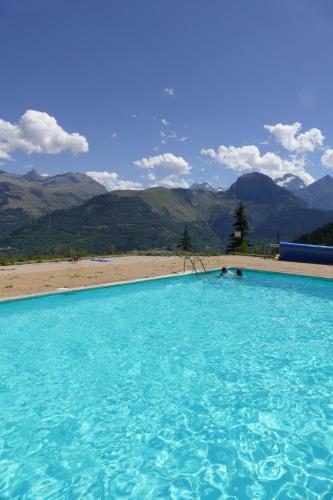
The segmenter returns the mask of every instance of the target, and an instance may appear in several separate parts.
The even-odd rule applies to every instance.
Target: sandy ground
[[[111,262],[103,263],[90,260],[84,260],[78,263],[64,262],[50,262],[0,267],[0,299],[9,298],[40,293],[47,293],[56,291],[60,288],[69,289],[110,283],[179,273],[183,271],[183,258],[177,257],[125,256],[127,257],[111,257]],[[218,257],[204,257],[203,261],[207,269],[213,269],[225,266],[281,272],[333,278],[333,266],[283,262],[256,257],[238,256],[222,256]]]

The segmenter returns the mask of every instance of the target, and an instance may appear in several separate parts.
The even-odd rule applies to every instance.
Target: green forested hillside
[[[333,218],[333,212],[309,209],[304,202],[295,197],[292,193],[278,186],[269,178],[261,174],[245,174],[226,191],[216,192],[201,190],[154,188],[138,191],[115,191],[90,199],[81,205],[64,210],[54,211],[15,231],[0,241],[0,247],[5,248],[10,247],[8,253],[16,255],[66,254],[69,250],[84,251],[91,253],[108,253],[114,246],[121,251],[154,249],[158,248],[175,249],[185,226],[187,226],[198,251],[209,251],[222,250],[225,246],[232,228],[233,214],[240,201],[244,203],[250,224],[249,240],[255,245],[275,241],[278,233],[281,239],[292,241],[301,234],[309,231]]]
[[[272,214],[261,223],[256,226],[252,232],[252,238],[256,241],[262,241],[264,240],[274,242],[276,241],[278,237],[283,241],[294,241],[300,234],[309,232],[321,225],[333,220],[333,211],[328,211],[306,208],[291,208],[291,207]]]
[[[39,254],[66,253],[69,249],[84,250],[90,252],[109,252],[114,244],[118,250],[144,249],[159,248],[162,244],[164,248],[175,248],[186,223],[198,248],[220,248],[221,238],[211,225],[218,214],[223,215],[225,226],[221,232],[221,237],[231,229],[232,215],[229,207],[224,206],[223,200],[208,200],[205,192],[190,195],[188,190],[178,189],[172,190],[157,188],[145,191],[115,192],[93,198],[82,205],[68,210],[59,210],[41,218],[24,228],[14,232],[9,238],[2,242],[1,246],[11,246],[14,253],[28,255]],[[212,214],[212,205],[215,205],[215,209]]]
[[[306,234],[295,240],[299,243],[309,244],[322,245],[333,246],[333,222],[329,222],[329,223],[316,229],[310,233]],[[333,221],[333,214],[331,218]]]

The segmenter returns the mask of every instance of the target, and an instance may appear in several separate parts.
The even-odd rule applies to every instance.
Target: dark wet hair
[[[229,271],[228,270],[226,267],[222,267],[221,272],[221,274],[225,274]]]
[[[243,276],[242,270],[241,269],[237,269],[236,272],[236,276],[240,277]]]

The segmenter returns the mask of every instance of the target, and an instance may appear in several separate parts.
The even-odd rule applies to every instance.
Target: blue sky
[[[207,180],[216,185],[229,185],[239,174],[255,169],[275,177],[288,171],[299,174],[307,182],[333,171],[333,4],[331,0],[64,0],[0,0],[0,161],[4,170],[24,173],[31,166],[51,175],[71,170],[91,173],[111,187],[132,187],[159,184],[180,186]]]

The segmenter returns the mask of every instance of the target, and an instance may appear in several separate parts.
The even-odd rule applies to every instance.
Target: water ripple
[[[120,498],[295,499],[333,499],[333,287],[332,282],[248,272],[241,281],[219,279],[216,275],[180,278],[0,305],[0,497],[24,499]]]

